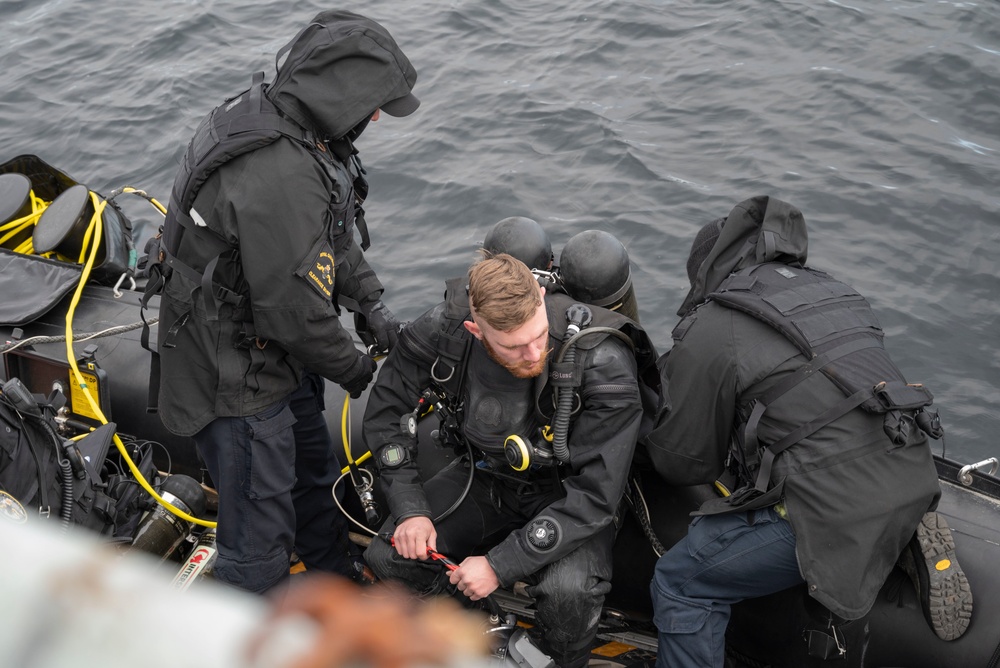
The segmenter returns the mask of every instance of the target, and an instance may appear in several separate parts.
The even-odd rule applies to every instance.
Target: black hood
[[[345,11],[327,11],[320,14],[288,44],[278,52],[278,59],[287,54],[266,94],[282,112],[300,124],[328,139],[339,139],[364,122],[379,108],[391,115],[403,116],[413,112],[420,102],[411,94],[417,76],[416,71],[386,29],[371,19]]]
[[[736,205],[725,220],[717,240],[694,275],[691,288],[677,314],[683,316],[706,299],[732,272],[754,265],[775,262],[804,266],[807,258],[808,237],[803,215],[799,209],[783,201],[767,196],[758,196],[743,201]]]

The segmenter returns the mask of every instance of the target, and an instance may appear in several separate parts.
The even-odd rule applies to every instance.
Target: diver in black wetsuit
[[[379,577],[400,579],[427,593],[451,586],[475,601],[523,580],[536,601],[542,648],[562,667],[586,665],[611,576],[611,550],[615,532],[612,521],[624,489],[644,409],[639,373],[652,367],[655,351],[634,320],[600,307],[588,306],[593,334],[578,339],[575,360],[559,364],[554,359],[569,328],[588,323],[569,323],[582,304],[565,294],[545,291],[523,263],[504,253],[472,265],[468,277],[448,282],[446,300],[406,326],[370,391],[363,434],[379,466],[381,481],[393,516],[381,531],[394,542],[374,540],[364,556]],[[400,429],[400,417],[410,413],[428,388],[447,400],[455,418],[442,427],[444,442],[471,456],[463,456],[424,483],[416,466],[416,438]],[[562,428],[550,375],[554,367],[577,383],[561,386],[569,405]],[[461,564],[450,576],[427,559],[427,548],[443,552]],[[544,447],[544,435],[549,424],[556,432],[551,448]]]

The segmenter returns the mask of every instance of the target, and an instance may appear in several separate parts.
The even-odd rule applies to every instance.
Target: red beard
[[[533,378],[541,375],[544,370],[548,355],[551,351],[547,349],[540,359],[534,363],[528,362],[521,362],[516,364],[512,364],[502,359],[496,352],[484,336],[481,340],[488,354],[492,360],[512,374],[516,378],[524,379]]]

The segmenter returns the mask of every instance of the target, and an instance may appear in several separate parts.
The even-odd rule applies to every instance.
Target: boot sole
[[[913,546],[913,558],[924,567],[918,569],[918,592],[925,616],[938,637],[947,641],[955,640],[963,635],[970,624],[973,606],[971,587],[957,560],[953,535],[943,516],[935,512],[927,512],[916,530],[919,551]]]

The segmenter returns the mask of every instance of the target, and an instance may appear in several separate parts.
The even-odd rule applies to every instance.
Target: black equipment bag
[[[75,443],[64,441],[57,433],[54,421],[47,415],[22,414],[0,397],[0,518],[20,523],[47,520],[66,526],[72,524],[106,535],[112,533],[118,520],[115,500],[108,496],[101,478],[102,464],[115,429],[114,423],[107,424]]]

